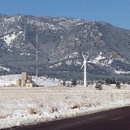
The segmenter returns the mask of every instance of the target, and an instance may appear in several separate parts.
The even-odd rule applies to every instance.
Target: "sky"
[[[12,15],[16,14],[29,15],[33,15],[38,17],[40,16],[59,17],[64,17],[75,18],[84,19],[90,21],[102,21],[107,22],[115,26],[127,29],[130,29],[130,14],[129,16],[130,10],[130,0],[0,0],[0,14]]]

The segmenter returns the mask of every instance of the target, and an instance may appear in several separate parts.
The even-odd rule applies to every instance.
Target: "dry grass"
[[[31,108],[29,111],[30,114],[37,114],[36,109]]]
[[[101,105],[101,103],[100,102],[97,102],[93,103],[86,103],[88,104],[84,103],[81,103],[77,105],[78,104],[70,106],[71,109],[73,109],[85,107],[91,107],[96,106],[94,107]]]
[[[59,110],[55,107],[52,107],[51,109],[51,113],[57,112]]]
[[[76,104],[77,105],[72,105],[71,108],[72,109],[80,108],[80,106]]]
[[[86,104],[84,103],[82,103],[78,106],[81,107],[86,107]]]
[[[7,115],[2,115],[1,114],[0,119],[8,118],[6,117],[10,116],[10,114],[5,114]]]

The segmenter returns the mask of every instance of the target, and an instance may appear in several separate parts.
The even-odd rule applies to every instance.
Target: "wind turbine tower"
[[[84,87],[86,87],[86,79],[87,81],[86,74],[86,66],[87,60],[87,56],[82,53],[82,54],[84,61],[82,67],[81,65],[81,70],[84,66]]]

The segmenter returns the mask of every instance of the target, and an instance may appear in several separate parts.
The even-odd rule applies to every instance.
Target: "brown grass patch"
[[[74,105],[70,107],[72,108],[71,109],[81,108],[80,107],[79,105]]]
[[[87,105],[84,103],[82,103],[78,106],[81,107],[85,107]]]
[[[31,114],[37,114],[36,110],[32,108],[29,110],[30,115]]]
[[[5,114],[7,115],[2,115],[1,114],[0,119],[8,118],[6,117],[10,116],[10,114]]]

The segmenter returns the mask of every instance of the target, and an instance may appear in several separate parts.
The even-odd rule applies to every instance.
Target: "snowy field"
[[[109,86],[103,85],[103,90],[96,90],[95,87],[90,85],[91,86],[85,87],[81,86],[71,87],[55,86],[35,87],[31,88],[21,87],[0,87],[0,129],[5,128],[16,126],[34,124],[36,123],[49,121],[59,119],[76,116],[78,115],[87,114],[104,110],[111,109],[123,106],[130,105],[130,86],[128,85],[123,86],[120,90],[115,88],[115,85]],[[53,80],[52,79],[49,84],[53,84]],[[57,79],[57,85],[59,81]],[[7,80],[6,77],[5,80]],[[56,85],[56,80],[55,83]]]

